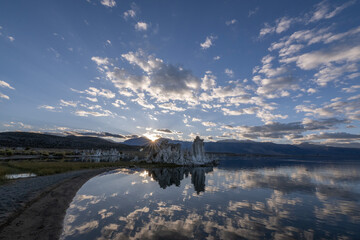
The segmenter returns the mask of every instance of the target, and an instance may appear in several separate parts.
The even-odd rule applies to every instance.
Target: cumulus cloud
[[[166,102],[170,100],[176,100],[185,101],[189,103],[196,101],[194,95],[194,91],[200,87],[200,79],[194,76],[190,71],[178,66],[164,63],[161,59],[157,58],[152,55],[147,55],[143,50],[139,50],[136,52],[130,52],[122,55],[123,59],[127,60],[131,64],[137,66],[145,72],[145,75],[132,75],[125,70],[116,67],[111,71],[106,72],[107,77],[113,82],[115,86],[121,89],[127,88],[135,92],[142,91],[147,92],[152,97],[156,99],[160,102]]]
[[[217,126],[217,124],[213,122],[207,121],[203,122],[202,121],[202,125],[208,127],[213,127]]]
[[[207,49],[214,45],[214,40],[218,38],[215,36],[209,36],[207,37],[206,37],[205,41],[202,43],[200,45],[202,49]]]
[[[123,13],[124,18],[127,19],[131,17],[132,18],[134,18],[136,16],[136,12],[132,9],[128,10]]]
[[[117,100],[113,103],[111,104],[116,107],[121,107],[121,105],[125,106],[127,104],[125,102],[119,99]]]
[[[137,22],[135,25],[135,29],[138,31],[145,31],[147,30],[149,25],[145,22]]]
[[[104,65],[108,65],[109,63],[109,59],[107,58],[103,58],[96,56],[92,57],[91,60],[95,62],[98,66]]]
[[[216,76],[213,75],[211,71],[207,71],[203,78],[201,78],[202,82],[201,83],[201,88],[205,91],[212,89],[216,84]]]
[[[357,95],[350,97],[345,101],[339,100],[341,99],[336,99],[330,103],[324,103],[321,107],[317,107],[314,105],[297,105],[294,109],[298,112],[305,112],[307,116],[331,117],[336,116],[340,116],[342,115],[352,120],[360,120],[360,112],[359,108],[360,104],[360,97]]]
[[[105,6],[108,7],[115,7],[116,5],[116,1],[114,0],[101,0],[101,2],[100,3]]]
[[[233,76],[234,78],[234,74],[233,70],[226,68],[225,70],[225,74],[232,78]]]

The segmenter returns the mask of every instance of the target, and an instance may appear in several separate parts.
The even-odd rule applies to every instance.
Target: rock
[[[179,165],[205,165],[213,162],[205,155],[204,144],[203,139],[201,139],[197,136],[194,141],[190,152],[186,150],[181,149],[181,144],[172,144],[165,140],[161,141],[158,145],[154,144],[150,149],[151,149],[146,159],[147,163],[167,163]]]

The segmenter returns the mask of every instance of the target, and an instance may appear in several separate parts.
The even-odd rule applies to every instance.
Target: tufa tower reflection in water
[[[179,186],[182,180],[190,175],[191,177],[191,181],[194,186],[194,188],[197,193],[198,194],[205,191],[205,181],[206,179],[205,174],[213,171],[213,167],[180,167],[176,168],[159,168],[151,169],[147,170],[150,177],[159,183],[160,187],[164,189],[172,185]]]

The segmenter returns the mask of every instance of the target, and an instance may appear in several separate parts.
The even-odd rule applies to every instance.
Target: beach
[[[61,233],[63,221],[67,209],[76,193],[87,180],[109,169],[97,169],[93,170],[83,170],[70,172],[59,174],[23,179],[12,181],[4,185],[0,186],[0,239],[58,239]]]

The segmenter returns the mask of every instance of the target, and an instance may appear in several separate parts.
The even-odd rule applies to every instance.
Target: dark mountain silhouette
[[[7,147],[20,147],[43,148],[48,148],[71,149],[108,149],[115,148],[119,150],[134,150],[138,149],[138,147],[122,144],[96,137],[76,136],[71,135],[65,136],[60,136],[47,134],[27,132],[2,132],[0,135],[0,146]]]
[[[339,159],[343,158],[360,159],[360,148],[331,147],[305,143],[297,145],[285,144],[277,144],[269,142],[261,142],[234,140],[222,140],[217,142],[205,142],[205,151],[209,153],[227,153],[243,155],[278,156],[322,157],[338,158]],[[115,148],[119,150],[136,150],[140,147],[150,144],[151,140],[145,137],[138,137],[127,140],[122,143],[118,143],[101,138],[96,137],[76,136],[71,135],[65,136],[60,136],[47,134],[26,132],[2,132],[0,135],[0,146],[7,147],[21,147],[44,148],[56,148],[79,149],[106,149]],[[171,143],[180,143],[184,149],[190,149],[193,142],[186,141],[172,140],[163,138],[156,141],[168,140]]]
[[[282,156],[303,156],[324,157],[347,158],[360,159],[360,149],[356,148],[333,147],[304,143],[296,145],[288,144],[277,144],[269,142],[258,142],[247,140],[240,140],[229,139],[225,140],[221,140],[216,142],[205,142],[205,151],[209,153],[226,153],[250,155]],[[130,142],[132,145],[143,146],[149,144],[150,140],[146,138],[138,138],[125,141],[124,143]],[[191,149],[192,142],[175,140],[162,138],[157,140],[158,141],[168,140],[171,143],[180,143],[184,149]]]

